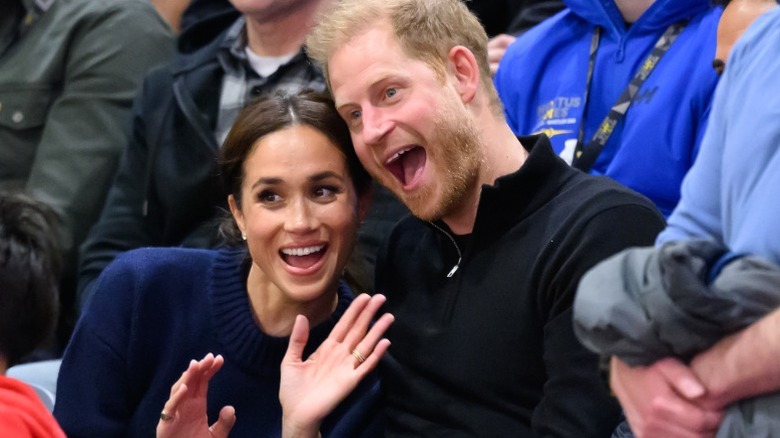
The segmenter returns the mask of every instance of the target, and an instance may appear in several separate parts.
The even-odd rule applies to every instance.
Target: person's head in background
[[[713,67],[720,75],[725,68],[728,57],[733,46],[740,37],[755,19],[777,6],[776,0],[724,0],[714,2],[724,7],[724,10],[719,23],[717,33],[717,44],[715,58],[713,61]]]
[[[7,368],[17,363],[49,338],[56,324],[58,315],[58,287],[61,265],[60,254],[58,248],[58,221],[53,212],[45,205],[21,194],[1,193],[0,198],[0,374],[4,374]]]
[[[353,248],[359,223],[365,215],[370,199],[370,178],[356,157],[346,125],[335,110],[329,97],[315,92],[305,92],[294,95],[276,95],[251,104],[237,118],[223,146],[220,159],[220,170],[235,223],[232,227],[223,227],[223,234],[230,237],[233,228],[232,243],[246,241],[252,261],[247,286],[250,294],[262,290],[265,295],[279,292],[287,301],[311,303],[322,300],[322,318],[330,314],[337,286]]]

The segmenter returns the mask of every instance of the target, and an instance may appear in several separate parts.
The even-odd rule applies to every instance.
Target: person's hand
[[[381,337],[395,319],[391,314],[384,314],[369,328],[372,318],[385,301],[385,297],[381,295],[370,296],[363,294],[356,297],[324,342],[303,362],[302,354],[308,339],[309,327],[308,320],[302,315],[297,316],[290,339],[288,349],[281,366],[280,400],[283,410],[283,437],[317,437],[321,422],[358,384],[368,374],[374,369],[390,344],[388,340]]]
[[[610,371],[610,385],[620,401],[631,429],[638,438],[649,437],[673,437],[688,438],[713,437],[718,429],[723,415],[722,411],[704,408],[698,401],[705,397],[707,391],[687,366],[672,358],[663,359],[647,367],[631,367],[613,356]]]
[[[157,429],[157,438],[174,438],[178,437],[199,438],[226,438],[236,421],[235,411],[232,406],[226,406],[221,409],[218,419],[210,428],[208,424],[207,409],[207,395],[209,381],[225,362],[221,355],[213,356],[210,352],[200,361],[192,360],[187,369],[172,387],[169,400],[165,403]]]
[[[488,51],[488,59],[491,75],[495,75],[500,62],[510,44],[515,41],[516,37],[506,34],[499,34],[488,41],[487,49]]]

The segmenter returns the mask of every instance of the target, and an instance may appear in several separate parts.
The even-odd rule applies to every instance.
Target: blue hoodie
[[[681,181],[694,160],[704,130],[717,77],[710,65],[715,53],[716,32],[721,10],[710,8],[708,0],[656,0],[636,22],[627,26],[613,0],[565,0],[568,8],[524,34],[507,50],[495,78],[495,83],[505,108],[508,122],[516,134],[545,133],[550,137],[555,151],[565,157],[575,145],[585,105],[584,143],[588,143],[600,124],[667,27],[682,20],[688,20],[687,26],[654,69],[638,93],[633,104],[618,125],[590,171],[594,174],[606,175],[647,196],[668,216],[679,200]],[[602,28],[589,96],[585,103],[585,88],[590,46],[595,26]]]

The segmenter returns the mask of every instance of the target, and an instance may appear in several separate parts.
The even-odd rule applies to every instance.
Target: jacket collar
[[[204,65],[213,63],[218,66],[218,54],[223,50],[225,46],[230,47],[235,40],[236,36],[236,26],[239,30],[243,30],[244,17],[240,16],[235,22],[224,30],[212,41],[208,44],[192,52],[186,53],[181,53],[177,55],[177,60],[173,63],[172,72],[174,76],[180,75],[201,67]]]
[[[560,189],[568,180],[579,172],[568,165],[554,153],[548,137],[544,135],[519,137],[520,142],[529,154],[522,166],[515,172],[498,178],[493,185],[483,185],[473,232],[486,236],[502,232],[536,211],[558,195]]]

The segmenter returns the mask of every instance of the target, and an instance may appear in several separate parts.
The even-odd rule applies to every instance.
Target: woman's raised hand
[[[163,408],[157,428],[157,438],[166,438],[184,437],[193,438],[226,438],[236,421],[235,411],[232,406],[226,406],[221,409],[218,419],[210,428],[208,424],[207,409],[207,397],[209,381],[225,362],[222,356],[209,353],[200,361],[192,360],[187,369],[172,387],[170,397]]]
[[[362,294],[355,298],[326,340],[304,362],[302,356],[308,338],[309,328],[308,320],[302,315],[297,316],[290,339],[288,349],[281,366],[280,400],[283,408],[283,437],[317,437],[321,421],[356,387],[361,380],[375,368],[390,345],[389,341],[382,336],[395,319],[391,314],[384,314],[371,326],[373,317],[386,300],[383,295],[370,296]]]

